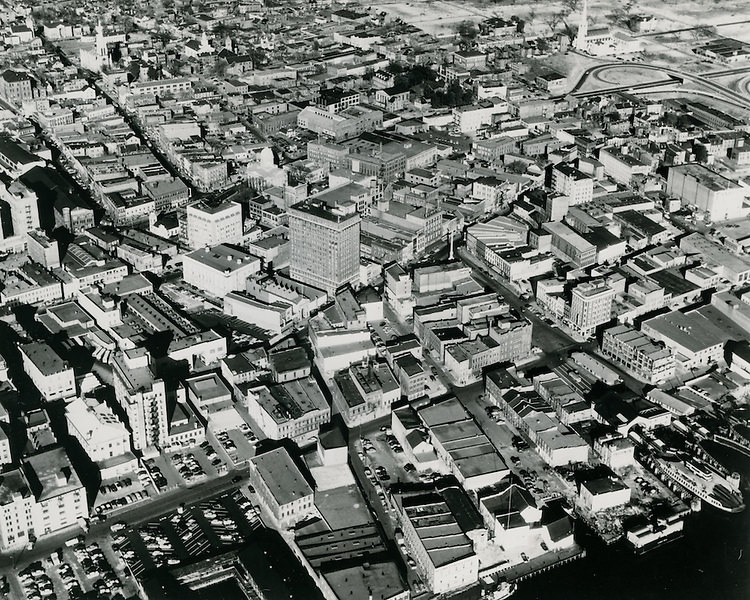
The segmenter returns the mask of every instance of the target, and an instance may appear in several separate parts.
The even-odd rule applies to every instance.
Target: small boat
[[[506,582],[502,582],[495,590],[488,592],[483,596],[483,600],[504,600],[514,594],[516,590],[516,584]]]

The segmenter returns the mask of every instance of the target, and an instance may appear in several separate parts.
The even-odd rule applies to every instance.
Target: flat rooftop
[[[207,375],[186,380],[185,382],[188,388],[193,394],[197,398],[203,403],[209,403],[232,396],[231,393],[218,375],[212,373]]]
[[[184,258],[192,260],[218,271],[224,272],[228,270],[230,272],[241,269],[253,264],[260,270],[261,259],[238,248],[222,244],[208,248],[203,248],[187,254]]]
[[[27,358],[44,376],[48,376],[63,372],[69,369],[67,364],[50,346],[45,343],[39,342],[34,342],[20,346],[22,352]]]
[[[285,449],[280,448],[254,457],[250,460],[279,505],[282,506],[304,497],[312,495],[312,489]]]
[[[739,184],[700,164],[693,163],[676,166],[670,169],[698,180],[702,185],[713,191],[723,191],[729,189],[737,189],[742,187]]]
[[[23,467],[32,490],[37,500],[42,501],[79,489],[83,489],[81,482],[70,461],[64,448],[58,447],[47,451],[32,455],[27,458]]]

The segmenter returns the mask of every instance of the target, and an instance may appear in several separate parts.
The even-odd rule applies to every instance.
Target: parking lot
[[[114,554],[106,542],[85,544],[83,541],[73,540],[69,545],[54,552],[50,556],[32,563],[20,570],[17,575],[9,574],[5,577],[7,588],[5,597],[32,600],[77,600],[93,593],[95,598],[105,599],[138,597],[135,583],[125,571],[124,566]],[[4,589],[0,579],[0,593]]]
[[[144,468],[139,469],[137,475],[141,483],[152,480],[158,491],[163,492],[181,486],[193,486],[227,473],[229,468],[240,468],[254,453],[254,446],[257,438],[247,425],[246,428],[219,433],[215,436],[209,434],[208,439],[193,447],[144,459]]]
[[[374,486],[381,488],[387,488],[394,482],[410,482],[429,481],[432,476],[432,470],[420,471],[411,463],[400,445],[387,426],[382,426],[380,428],[364,433],[362,439],[356,442],[356,450],[365,467],[364,473]]]
[[[481,383],[457,390],[457,396],[465,407],[473,416],[481,428],[501,455],[510,469],[526,486],[538,503],[550,498],[564,496],[572,502],[575,498],[575,486],[550,467],[541,457],[513,427],[503,421],[499,422],[488,414],[487,410],[492,404],[485,399]]]
[[[156,491],[148,477],[139,478],[136,472],[130,475],[117,479],[102,482],[99,488],[94,509],[95,513],[104,515],[147,499]]]
[[[214,435],[209,433],[208,438],[211,442],[221,458],[233,468],[240,468],[245,465],[247,461],[255,455],[255,446],[259,438],[252,430],[250,425],[244,424],[239,428],[217,433]],[[220,471],[226,468],[226,464],[223,468],[215,467]],[[216,461],[213,457],[212,463]]]
[[[116,524],[113,528],[114,546],[135,577],[139,578],[145,573],[164,566],[174,566],[203,558],[243,544],[260,525],[259,510],[241,491],[232,491],[212,498],[166,515],[159,519],[134,528]]]

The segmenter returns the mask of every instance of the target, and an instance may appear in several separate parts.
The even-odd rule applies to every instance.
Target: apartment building
[[[66,406],[65,412],[69,434],[76,438],[87,456],[94,462],[104,461],[121,455],[130,451],[130,435],[125,426],[114,414],[105,403],[92,398],[82,398],[78,397]]]
[[[39,199],[36,193],[30,189],[20,181],[14,181],[6,187],[0,185],[0,199],[7,201],[10,206],[14,234],[19,235],[40,229]]]
[[[230,201],[215,203],[201,200],[186,207],[185,216],[185,235],[187,246],[196,249],[215,246],[226,243],[236,244],[241,243],[243,232],[242,209],[240,205]]]
[[[714,222],[736,219],[743,216],[743,203],[747,193],[746,188],[716,172],[700,164],[686,164],[670,168],[668,174],[666,193],[671,196],[678,198],[684,206],[690,206],[705,214],[707,218]]]
[[[163,444],[168,434],[166,387],[164,381],[155,377],[150,368],[150,356],[145,348],[136,348],[115,354],[112,360],[114,385],[116,398],[127,419],[127,424],[131,433],[133,448],[138,451]]]
[[[401,397],[401,387],[387,364],[369,361],[364,364],[354,364],[347,369],[335,374],[331,388],[334,405],[349,429],[391,414],[391,405]]]
[[[50,238],[41,230],[29,231],[27,234],[27,248],[30,259],[48,269],[60,268],[60,252],[58,242]]]
[[[261,270],[261,259],[242,250],[223,244],[211,247],[205,247],[185,255],[183,259],[183,277],[185,282],[214,296],[223,297],[231,291],[245,291],[247,284],[247,279]]]
[[[317,436],[321,425],[330,422],[331,410],[317,383],[313,377],[308,377],[283,383],[265,385],[256,383],[240,384],[238,390],[244,404],[253,420],[261,429],[266,437],[273,439],[291,439],[301,446],[311,443]]]
[[[234,405],[231,391],[222,379],[215,373],[206,373],[185,380],[184,387],[187,400],[190,407],[199,416],[206,427],[215,433],[239,427],[244,421]]]
[[[26,73],[9,69],[0,74],[0,97],[6,100],[12,105],[21,106],[24,101],[33,99],[33,79]]]
[[[297,126],[322,135],[329,139],[336,141],[351,139],[363,133],[375,130],[383,126],[383,115],[381,111],[369,109],[359,106],[351,106],[336,112],[330,112],[322,107],[306,106],[299,114],[297,118]]]
[[[612,316],[612,303],[615,296],[615,291],[605,283],[600,281],[582,283],[572,289],[570,311],[568,321],[571,327],[585,337],[592,335],[595,331],[596,327],[611,320]]]
[[[28,456],[18,468],[4,473],[0,482],[0,547],[4,550],[22,548],[34,539],[60,531],[77,524],[79,520],[89,516],[86,491],[63,448],[57,447]]]
[[[570,165],[562,163],[555,166],[552,170],[552,186],[554,190],[568,197],[570,206],[591,202],[593,195],[593,179],[581,171]]]

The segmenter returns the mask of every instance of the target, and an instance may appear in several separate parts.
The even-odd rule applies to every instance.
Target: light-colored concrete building
[[[74,397],[76,390],[74,371],[52,348],[45,343],[39,342],[33,342],[21,346],[20,349],[25,371],[47,402]]]

